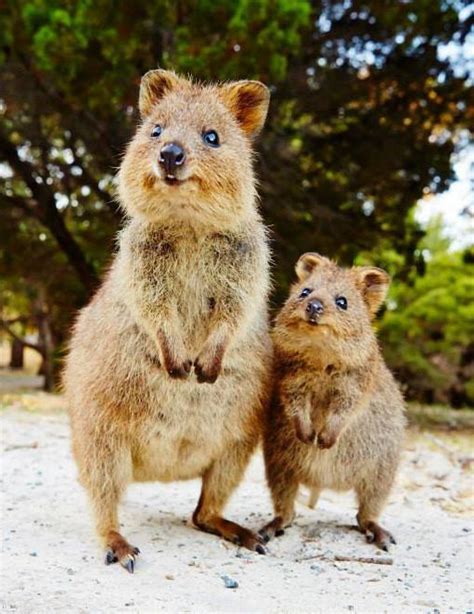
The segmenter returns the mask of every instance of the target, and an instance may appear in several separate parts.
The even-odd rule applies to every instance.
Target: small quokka
[[[91,499],[98,533],[106,549],[106,563],[118,562],[133,573],[138,550],[120,534],[117,506],[130,481],[170,481],[202,477],[202,493],[192,519],[197,527],[264,554],[260,535],[222,517],[224,505],[240,481],[263,430],[264,412],[270,393],[272,346],[268,330],[269,252],[265,229],[257,209],[255,181],[252,165],[252,141],[264,124],[269,102],[269,91],[261,82],[245,81],[203,86],[165,70],[153,70],[142,78],[139,100],[142,123],[127,150],[118,175],[119,200],[129,219],[119,238],[119,249],[102,286],[80,315],[74,330],[64,372],[64,385],[70,408],[73,448],[80,479]]]
[[[355,490],[359,506],[357,517],[358,526],[370,542],[385,550],[395,541],[392,535],[377,523],[392,487],[399,462],[405,425],[404,404],[400,391],[381,355],[371,321],[384,300],[390,281],[387,272],[375,267],[340,268],[332,261],[315,253],[306,253],[296,264],[297,281],[292,287],[289,298],[277,316],[273,334],[275,358],[275,388],[266,425],[264,448],[267,478],[273,498],[275,518],[260,531],[265,540],[283,533],[283,529],[291,524],[294,514],[294,503],[300,483],[311,488],[311,506],[315,504],[322,489]]]

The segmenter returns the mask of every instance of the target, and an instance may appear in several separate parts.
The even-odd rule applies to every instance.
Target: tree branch
[[[30,190],[37,206],[33,208],[27,207],[22,208],[28,213],[32,215],[48,228],[77,274],[80,280],[90,294],[97,285],[97,276],[92,266],[87,260],[85,255],[65,224],[64,220],[57,209],[53,191],[46,184],[39,184],[34,180],[35,168],[30,162],[21,159],[15,146],[0,129],[0,148],[6,160],[14,171],[24,182]],[[15,202],[18,206],[18,198]]]
[[[0,327],[4,329],[11,337],[23,345],[23,346],[28,347],[38,352],[43,356],[43,350],[40,345],[29,342],[25,339],[16,334],[7,323],[7,321],[2,319],[0,322]]]

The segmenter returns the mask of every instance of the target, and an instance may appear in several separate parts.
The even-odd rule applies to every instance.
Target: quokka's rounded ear
[[[390,283],[390,275],[385,271],[377,267],[365,266],[360,267],[355,267],[356,280],[361,292],[370,312],[371,316],[375,316],[380,307],[385,300]]]
[[[331,261],[327,258],[315,252],[307,252],[300,257],[295,266],[295,270],[298,278],[300,281],[304,281],[317,267],[331,264]]]
[[[222,85],[219,89],[220,95],[223,101],[234,115],[244,132],[250,137],[254,137],[259,133],[263,126],[267,115],[270,98],[270,91],[264,84],[258,81],[243,80]]]
[[[175,72],[161,69],[147,71],[141,80],[139,98],[139,108],[141,117],[147,117],[153,108],[165,94],[186,81],[186,80],[180,77]]]

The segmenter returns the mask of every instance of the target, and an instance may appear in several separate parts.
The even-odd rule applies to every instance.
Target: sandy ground
[[[399,540],[389,555],[394,564],[379,564],[388,558],[353,529],[355,506],[351,495],[324,492],[316,511],[299,504],[296,525],[271,544],[267,556],[250,553],[190,527],[189,518],[198,500],[199,482],[193,481],[165,485],[157,483],[132,485],[120,509],[124,534],[143,551],[133,576],[116,565],[106,567],[94,536],[86,498],[76,480],[76,471],[70,455],[68,422],[60,398],[35,392],[30,395],[5,394],[0,398],[2,446],[1,488],[2,492],[2,606],[5,611],[28,612],[323,612],[468,612],[473,610],[473,575],[472,468],[468,458],[472,441],[465,435],[455,440],[428,433],[410,434],[398,483],[382,522]],[[244,481],[229,505],[226,515],[256,529],[270,518],[271,505],[264,480],[262,459],[259,453],[253,460]],[[334,561],[334,557],[371,557],[380,562]],[[238,589],[226,588],[222,575],[238,581]]]

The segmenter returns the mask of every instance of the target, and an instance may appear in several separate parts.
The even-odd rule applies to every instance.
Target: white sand
[[[85,495],[76,481],[76,471],[70,455],[67,416],[59,412],[46,414],[9,407],[2,414],[2,514],[3,536],[1,593],[3,610],[29,613],[54,612],[305,612],[467,612],[472,610],[473,525],[466,500],[472,493],[472,474],[426,434],[413,439],[405,455],[399,483],[381,522],[398,537],[398,545],[392,548],[393,566],[355,562],[332,562],[333,555],[387,557],[348,526],[354,523],[355,506],[351,495],[324,493],[315,512],[300,504],[296,523],[283,537],[271,542],[266,556],[251,553],[191,528],[187,522],[198,500],[199,481],[132,485],[121,508],[123,534],[143,551],[133,576],[117,565],[106,567],[95,539]],[[264,479],[261,455],[257,455],[229,505],[227,516],[256,529],[270,518],[271,506]],[[227,575],[240,583],[237,589],[225,588],[221,575]],[[296,562],[301,558],[320,555],[324,557]]]

